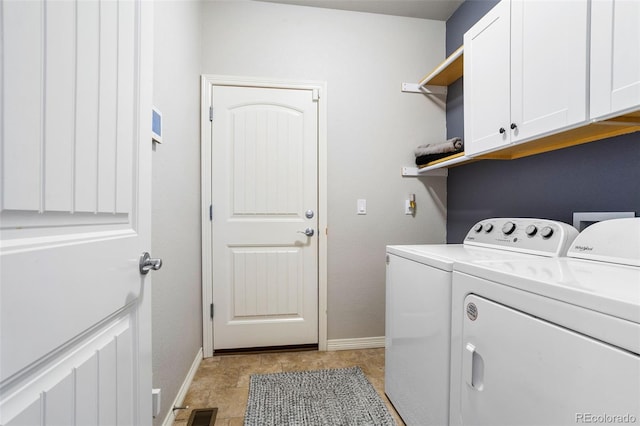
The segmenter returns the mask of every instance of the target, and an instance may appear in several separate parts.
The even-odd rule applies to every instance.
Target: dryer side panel
[[[388,254],[386,294],[385,392],[402,418],[408,424],[425,425],[439,425],[448,424],[449,394],[449,373],[451,282],[451,273],[394,255]]]

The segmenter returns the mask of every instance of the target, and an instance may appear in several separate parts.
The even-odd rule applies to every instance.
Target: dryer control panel
[[[464,240],[464,245],[470,245],[540,255],[550,257],[564,256],[573,241],[578,236],[578,231],[572,226],[562,222],[544,219],[528,218],[489,218],[476,223],[467,234]]]

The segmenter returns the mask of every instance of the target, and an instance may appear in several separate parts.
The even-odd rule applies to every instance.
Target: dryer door
[[[468,295],[465,300],[464,309],[462,373],[460,387],[461,418],[464,424],[483,425],[540,425],[598,423],[636,423],[640,418],[640,356],[628,352],[475,295]]]

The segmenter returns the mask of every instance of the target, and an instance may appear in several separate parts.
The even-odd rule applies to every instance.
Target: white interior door
[[[152,3],[129,0],[88,1],[3,1],[1,11],[3,64],[2,69],[2,140],[0,164],[1,191],[0,200],[1,235],[0,244],[0,425],[145,425],[151,423],[150,296],[147,279],[138,270],[139,255],[150,246],[150,140],[152,25]]]
[[[212,258],[214,315],[213,320],[213,350],[318,343],[318,124],[317,91],[293,89],[231,86],[211,86],[211,96],[213,108],[211,164],[213,254]]]

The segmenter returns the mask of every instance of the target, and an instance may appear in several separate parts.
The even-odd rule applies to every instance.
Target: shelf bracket
[[[402,177],[416,177],[437,176],[441,176],[445,177],[448,176],[448,170],[445,168],[434,169],[422,172],[419,172],[419,169],[416,167],[402,167],[401,172]]]
[[[419,84],[409,83],[402,83],[401,90],[402,92],[411,93],[420,93],[428,95],[447,95],[447,86],[425,85],[423,86]]]

